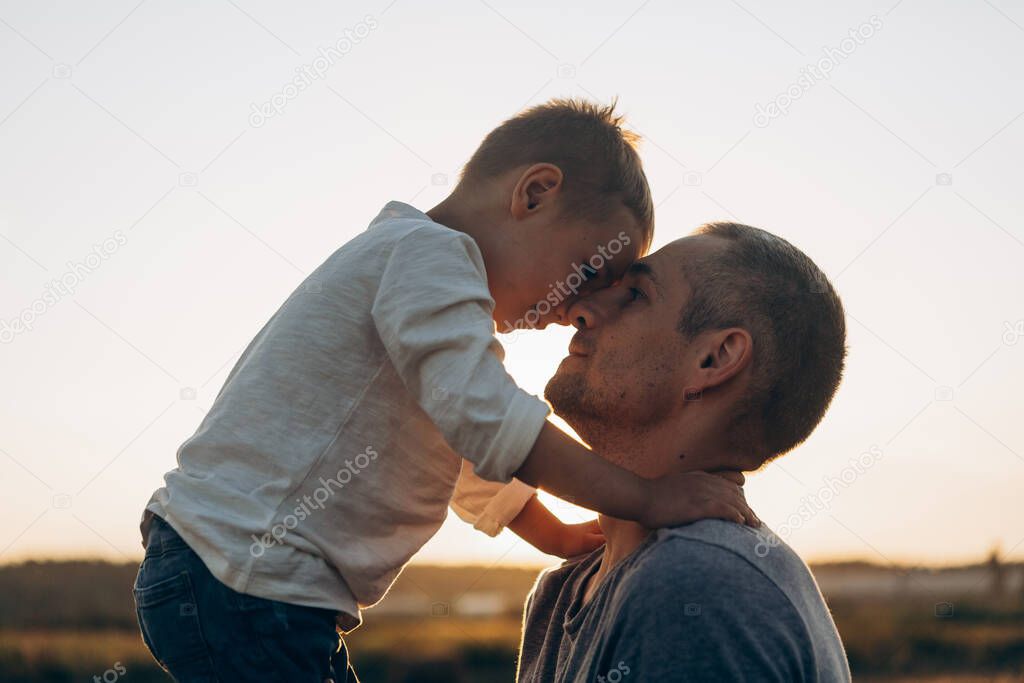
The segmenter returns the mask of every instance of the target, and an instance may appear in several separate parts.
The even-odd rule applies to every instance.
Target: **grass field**
[[[520,606],[536,574],[534,569],[412,566],[405,572],[379,609],[367,611],[365,624],[345,639],[363,683],[489,683],[513,680],[520,627]],[[98,563],[32,563],[0,568],[0,680],[4,683],[62,683],[74,681],[130,682],[169,681],[152,660],[135,628],[130,589],[136,566]],[[947,596],[956,606],[948,613],[938,611],[937,597],[907,593],[884,596],[870,594],[830,596],[828,600],[857,681],[872,683],[960,683],[1024,681],[1024,605],[1019,597]],[[492,604],[501,595],[505,608],[487,616],[471,617],[460,611],[471,605]]]
[[[959,683],[1024,681],[1024,619],[1006,614],[981,621],[979,613],[960,621],[935,622],[915,613],[912,605],[840,605],[836,615],[857,680],[872,683],[907,683],[920,681]],[[519,632],[519,619],[511,617],[476,619],[446,617],[371,619],[346,639],[357,669],[364,683],[477,683],[512,680]],[[167,681],[148,654],[136,632],[123,630],[88,630],[0,631],[0,679],[6,683],[93,681]],[[114,676],[120,664],[125,673]]]
[[[361,629],[348,639],[356,669],[364,683],[400,681],[405,682],[428,683],[433,681],[479,683],[512,679],[514,675],[515,645],[519,631],[519,621],[512,619],[465,620],[450,618],[440,623],[433,619],[388,619]],[[145,683],[170,680],[153,661],[138,634],[127,630],[72,630],[16,631],[0,631],[0,681],[7,683],[58,683],[95,680]]]

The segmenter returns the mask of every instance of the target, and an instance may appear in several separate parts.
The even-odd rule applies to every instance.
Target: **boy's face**
[[[515,236],[507,246],[517,251],[517,258],[505,262],[515,264],[512,270],[501,274],[492,287],[496,304],[494,316],[499,332],[507,333],[517,329],[543,329],[549,324],[568,324],[566,312],[581,296],[609,286],[620,279],[633,261],[645,255],[648,247],[645,231],[632,211],[619,202],[599,225],[591,221],[563,217],[551,212],[522,223],[510,233]]]

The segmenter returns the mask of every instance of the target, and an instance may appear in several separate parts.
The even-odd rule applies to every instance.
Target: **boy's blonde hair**
[[[536,163],[552,163],[562,170],[567,213],[598,221],[604,219],[616,201],[620,201],[633,212],[649,238],[653,228],[653,203],[645,174],[636,148],[641,136],[623,128],[624,117],[615,113],[616,101],[607,106],[580,99],[557,98],[528,109],[508,120],[489,133],[464,168],[460,184],[471,186],[498,176],[512,169]]]

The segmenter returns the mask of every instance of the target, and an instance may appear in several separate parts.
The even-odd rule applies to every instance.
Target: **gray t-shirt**
[[[652,532],[638,549],[612,569],[586,605],[581,604],[587,578],[599,568],[604,548],[542,573],[527,603],[517,680],[521,683],[681,681],[831,682],[851,680],[843,646],[820,591],[805,563],[766,527],[757,530],[720,520],[706,520],[686,526]]]

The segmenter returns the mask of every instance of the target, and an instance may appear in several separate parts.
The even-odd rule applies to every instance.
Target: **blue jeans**
[[[348,653],[335,625],[335,613],[330,610],[300,606],[259,598],[234,591],[216,579],[202,561],[169,525],[158,517],[154,517],[149,531],[145,558],[140,568],[134,588],[138,619],[144,640],[155,658],[179,683],[202,683],[248,681],[284,683],[359,683],[348,661]]]

